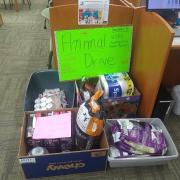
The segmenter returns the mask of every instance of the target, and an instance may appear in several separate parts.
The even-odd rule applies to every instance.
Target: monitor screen
[[[150,10],[180,10],[180,0],[148,0],[147,3],[147,9]]]

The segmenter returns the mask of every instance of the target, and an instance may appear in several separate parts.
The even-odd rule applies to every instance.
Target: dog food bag
[[[76,123],[76,145],[77,149],[81,150],[84,149],[88,149],[97,148],[99,139],[104,127],[103,113],[101,105],[100,100],[103,94],[103,91],[98,90],[88,101],[85,102],[81,105],[77,114]]]

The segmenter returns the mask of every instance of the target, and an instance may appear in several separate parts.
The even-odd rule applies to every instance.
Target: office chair
[[[10,9],[13,5],[13,0],[9,0]],[[31,0],[26,0],[30,9],[31,6]],[[7,10],[6,1],[7,0],[3,0],[5,10],[6,8]],[[23,4],[25,4],[25,0],[23,0]]]
[[[48,59],[48,65],[47,63],[48,69],[50,69],[52,68],[52,61],[53,55],[53,51],[50,51]]]
[[[47,8],[51,7],[52,1],[53,0],[48,0],[48,5],[45,7]],[[46,25],[47,19],[45,16],[44,23],[44,29],[48,28],[47,27]]]
[[[50,68],[51,70],[52,66],[53,52],[52,47],[52,38],[50,35],[50,45],[49,49],[50,47],[49,51],[50,49],[48,60],[48,64],[47,65],[49,70]]]
[[[31,6],[31,0],[26,0],[30,9]],[[23,4],[25,4],[25,0],[23,0]]]
[[[13,5],[13,0],[9,0],[10,9]],[[7,10],[6,1],[7,0],[3,0],[5,10],[6,8]]]
[[[3,24],[3,20],[1,14],[0,15],[0,26],[4,25]]]

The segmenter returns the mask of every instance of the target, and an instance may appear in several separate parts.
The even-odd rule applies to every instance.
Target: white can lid
[[[45,107],[46,106],[46,102],[41,102],[40,106],[43,107]]]
[[[50,103],[46,105],[47,110],[48,109],[52,108],[53,104],[51,103]]]
[[[41,103],[46,101],[46,99],[48,98],[45,97],[41,98]]]
[[[38,103],[40,103],[40,98],[37,98],[35,101],[36,105]]]
[[[40,108],[40,104],[38,103],[34,105],[34,109],[39,109]]]
[[[52,102],[52,98],[47,98],[46,101],[47,104]]]

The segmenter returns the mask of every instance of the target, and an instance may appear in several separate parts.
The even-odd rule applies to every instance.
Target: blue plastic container
[[[34,72],[31,76],[28,83],[25,95],[24,102],[24,111],[33,111],[34,109],[34,102],[40,93],[44,93],[42,92],[46,89],[49,89],[60,88],[60,89],[65,91],[66,99],[67,97],[68,107],[66,108],[70,108],[74,107],[75,95],[75,83],[74,81],[68,82],[60,82],[59,80],[58,71],[54,70],[44,70],[42,71]]]

